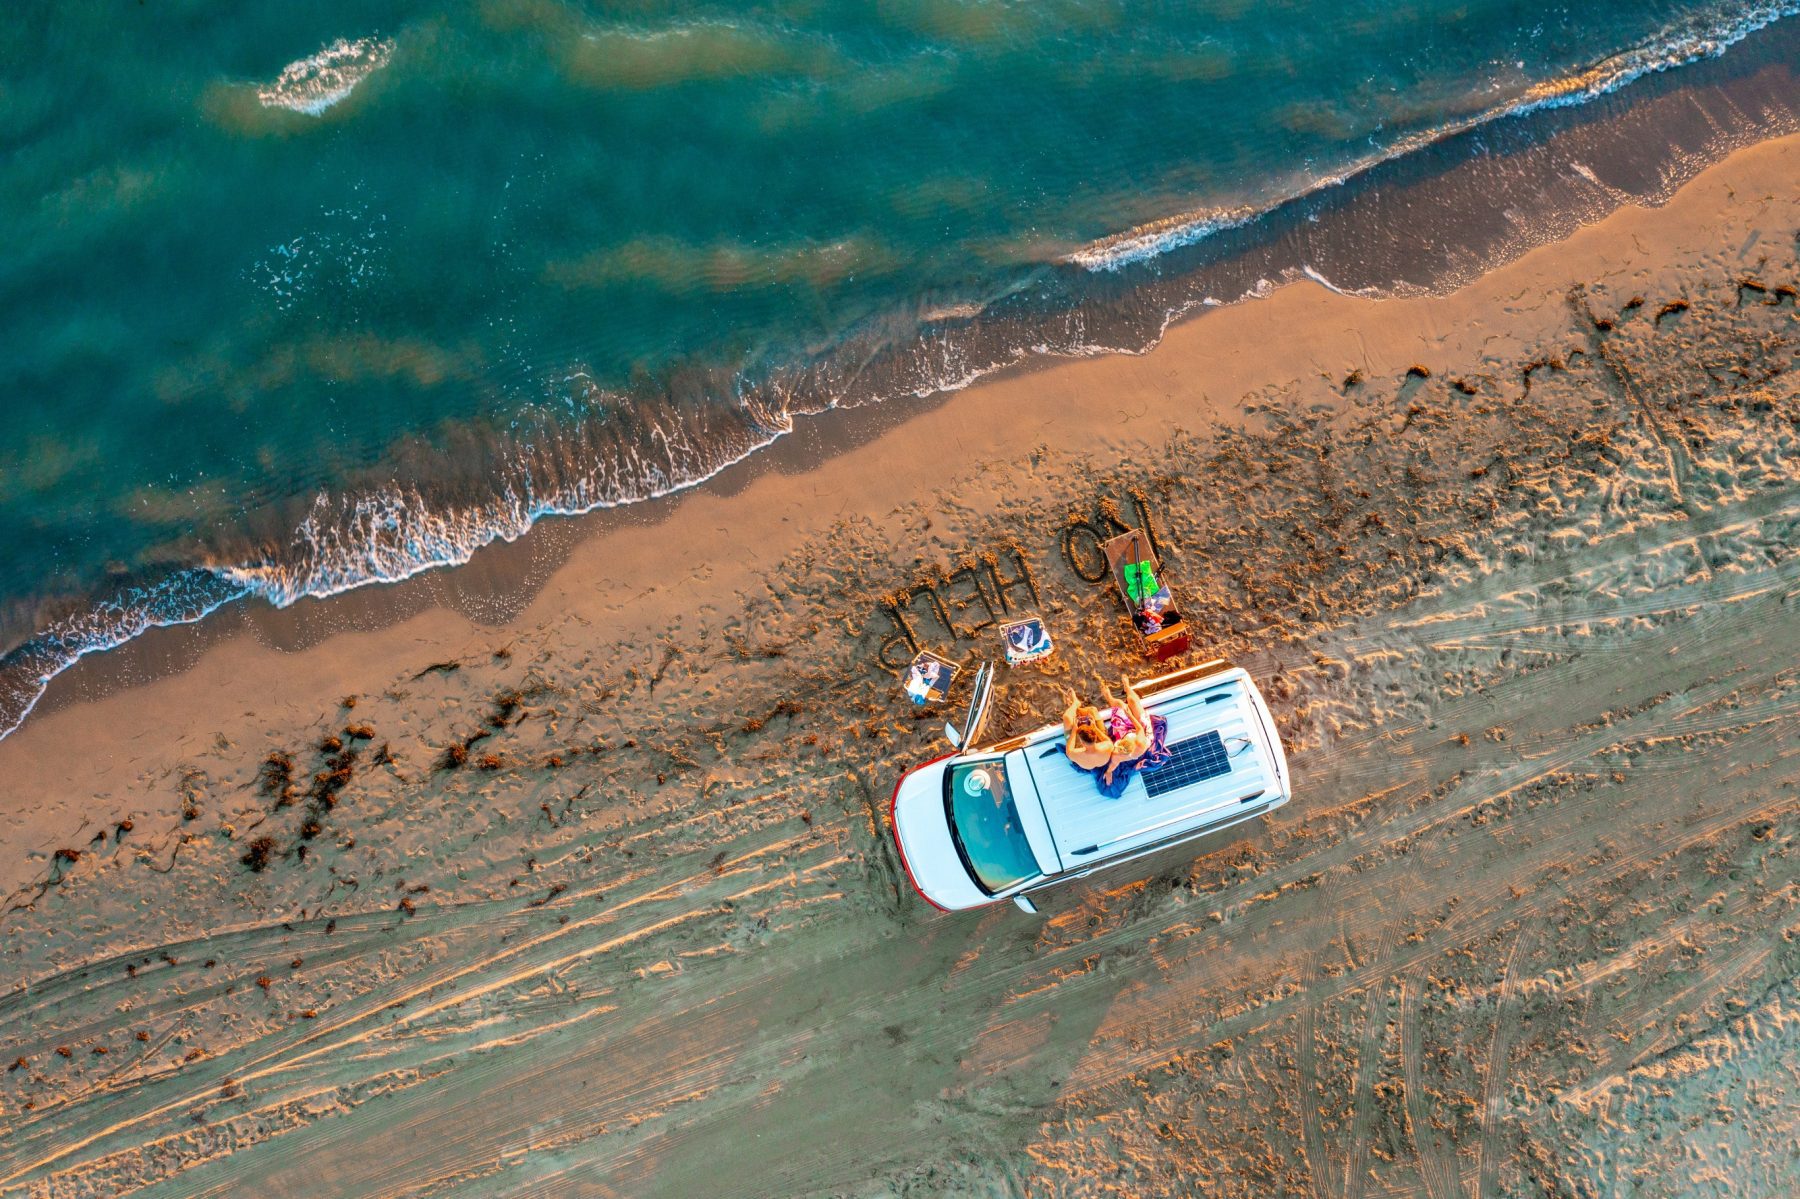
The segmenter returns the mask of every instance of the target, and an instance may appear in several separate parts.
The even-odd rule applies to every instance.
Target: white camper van
[[[944,910],[968,909],[1009,899],[1026,911],[1036,912],[1031,896],[1043,888],[1204,836],[1266,813],[1288,801],[1291,791],[1285,755],[1264,698],[1246,671],[1219,659],[1134,684],[1149,714],[1167,719],[1167,758],[1134,774],[1120,799],[1102,796],[1094,776],[1074,766],[1063,752],[1065,733],[1060,723],[977,749],[964,749],[908,771],[894,788],[891,816],[902,865],[923,898]],[[974,741],[988,696],[986,672],[978,682],[966,734],[949,729],[953,741]]]

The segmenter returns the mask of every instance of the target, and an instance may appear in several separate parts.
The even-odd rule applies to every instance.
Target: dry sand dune
[[[1800,379],[1799,138],[1740,151],[1655,211],[1627,210],[1443,298],[1369,303],[1302,286],[1180,327],[1146,357],[1071,363],[979,388],[804,471],[673,502],[656,522],[590,537],[520,616],[495,629],[440,609],[287,654],[242,637],[209,649],[191,669],[49,712],[0,747],[9,782],[0,1046],[0,1195],[887,1195],[1790,1195],[1800,1190]],[[880,602],[935,577],[964,627],[985,615],[959,566],[1022,553],[1063,653],[1004,680],[1002,723],[1033,724],[1061,687],[1131,663],[1118,614],[1060,558],[1059,532],[1105,503],[1148,508],[1200,641],[1262,679],[1290,749],[1296,798],[1267,822],[1066,887],[1036,920],[1009,909],[945,917],[913,898],[890,850],[885,799],[899,771],[937,750],[875,655],[890,629]],[[926,633],[961,655],[981,642]]]

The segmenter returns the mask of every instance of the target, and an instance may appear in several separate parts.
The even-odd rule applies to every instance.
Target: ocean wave
[[[1064,262],[1094,271],[1115,271],[1129,264],[1157,257],[1179,248],[1193,244],[1223,230],[1243,226],[1260,214],[1259,210],[1246,206],[1225,210],[1211,210],[1161,219],[1100,240],[1067,255]]]
[[[1644,76],[1719,55],[1748,36],[1780,19],[1800,15],[1800,2],[1788,0],[1780,3],[1760,3],[1713,26],[1668,29],[1645,43],[1558,78],[1532,85],[1520,96],[1471,115],[1411,134],[1334,172],[1308,180],[1304,186],[1276,196],[1260,206],[1245,206],[1227,210],[1209,209],[1157,219],[1105,237],[1066,255],[1061,261],[1093,271],[1113,272],[1194,244],[1227,229],[1233,229],[1314,192],[1341,185],[1375,167],[1486,124],[1543,109],[1582,104],[1614,92]]]
[[[1495,116],[1518,115],[1542,108],[1581,104],[1615,91],[1641,77],[1719,55],[1748,36],[1778,20],[1800,14],[1800,3],[1789,0],[1777,3],[1759,3],[1717,25],[1695,29],[1671,29],[1650,42],[1612,56],[1577,72],[1535,86]]]
[[[391,39],[365,37],[353,40],[339,39],[311,56],[288,64],[273,83],[257,88],[256,97],[266,107],[279,107],[316,117],[348,96],[361,81],[389,63],[396,45]]]
[[[900,262],[897,253],[869,237],[850,236],[828,241],[791,241],[767,246],[730,241],[688,242],[664,236],[640,236],[574,260],[551,262],[543,269],[544,280],[571,289],[616,287],[653,288],[672,294],[691,294],[703,291],[725,294],[757,287],[768,288],[801,285],[823,290],[850,278],[892,272]]]
[[[249,590],[208,569],[185,569],[153,582],[131,587],[83,611],[50,622],[46,628],[0,659],[0,739],[15,731],[38,705],[52,680],[85,657],[121,646],[152,629],[197,623],[229,603],[249,595]]]
[[[788,429],[774,429],[764,436],[747,438],[737,451],[714,458],[712,452],[691,454],[686,467],[621,470],[605,462],[543,494],[523,466],[507,472],[513,477],[492,500],[459,506],[443,506],[416,488],[398,486],[344,495],[321,493],[282,552],[244,563],[207,568],[218,580],[241,594],[257,596],[280,608],[307,598],[325,598],[371,584],[399,582],[429,570],[464,564],[479,550],[496,542],[514,542],[544,517],[580,515],[659,498],[703,483],[772,443]]]

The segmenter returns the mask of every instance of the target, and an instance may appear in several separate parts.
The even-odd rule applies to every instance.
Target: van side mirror
[[[1012,902],[1021,910],[1029,914],[1037,914],[1039,910],[1029,896],[1023,893],[1013,896]]]

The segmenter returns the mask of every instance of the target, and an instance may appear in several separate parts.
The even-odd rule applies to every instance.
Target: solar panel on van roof
[[[1156,797],[1200,781],[1228,773],[1231,767],[1219,732],[1211,731],[1168,747],[1170,757],[1160,764],[1141,772],[1140,776],[1150,796]]]

